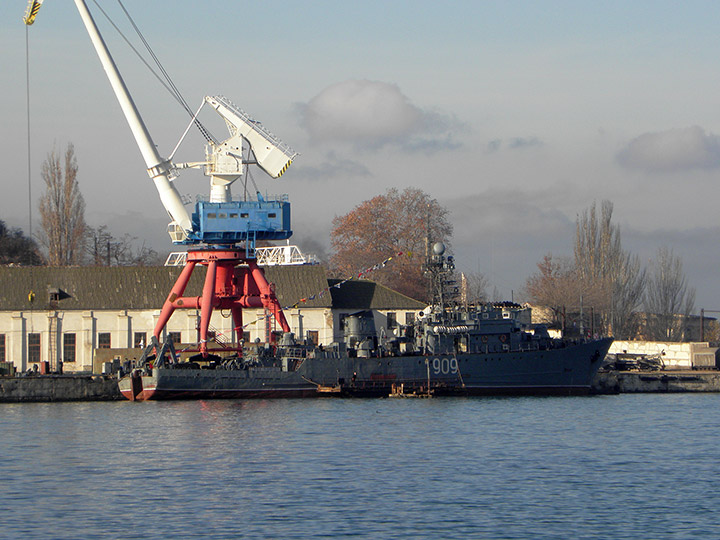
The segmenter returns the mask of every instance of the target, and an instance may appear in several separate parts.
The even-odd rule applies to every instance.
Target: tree
[[[74,153],[74,147],[70,142],[65,152],[63,168],[60,158],[54,150],[48,155],[42,166],[42,177],[46,186],[46,190],[40,201],[40,210],[42,229],[41,241],[47,249],[47,260],[49,265],[53,266],[79,264],[82,262],[86,230],[84,215],[85,204],[77,180],[78,165]]]
[[[582,294],[582,282],[578,279],[575,265],[573,260],[567,257],[559,257],[553,258],[552,254],[547,254],[540,263],[537,263],[538,271],[529,278],[526,283],[526,291],[532,303],[537,305],[551,308],[553,315],[553,322],[561,323],[561,315],[565,307],[578,305]]]
[[[473,273],[461,273],[461,286],[465,302],[470,303],[479,303],[486,302],[488,299],[487,289],[489,285],[489,280],[483,273],[479,272]]]
[[[660,247],[655,259],[651,264],[651,271],[644,299],[644,303],[646,311],[646,334],[649,339],[659,340],[680,341],[684,337],[686,321],[694,308],[695,296],[695,289],[688,286],[683,270],[682,259],[666,247]]]
[[[564,308],[575,310],[581,307],[590,308],[599,315],[607,331],[618,337],[634,336],[636,320],[635,313],[641,304],[647,276],[637,256],[622,250],[619,226],[612,223],[613,204],[609,201],[602,201],[599,215],[595,203],[579,215],[576,222],[576,234],[573,259],[554,259],[549,254],[538,266],[538,272],[528,279],[526,289],[532,302],[558,310]]]
[[[8,229],[4,221],[0,220],[0,264],[6,264],[41,265],[43,261],[38,249],[36,242],[31,238],[25,236],[19,228]]]
[[[601,213],[598,217],[595,203],[578,217],[576,226],[575,263],[578,279],[582,282],[584,302],[602,311],[605,323],[616,337],[629,337],[634,331],[635,312],[641,304],[646,281],[646,271],[642,268],[638,257],[629,254],[622,249],[619,227],[612,223],[613,204],[605,199],[601,204]]]
[[[126,234],[119,238],[115,237],[107,230],[107,226],[103,225],[97,228],[87,227],[88,235],[86,245],[91,264],[97,266],[145,266],[162,264],[161,256],[154,250],[142,244],[138,249],[134,245],[136,238]]]
[[[426,257],[427,241],[449,243],[452,227],[447,218],[448,211],[422,190],[415,188],[407,188],[401,192],[393,188],[383,194],[363,202],[347,214],[334,219],[331,240],[333,251],[331,265],[333,272],[340,276],[352,275],[389,257],[394,257],[392,264],[385,268],[373,272],[372,279],[413,298],[428,299],[428,284],[422,269]],[[404,255],[396,257],[400,251]]]

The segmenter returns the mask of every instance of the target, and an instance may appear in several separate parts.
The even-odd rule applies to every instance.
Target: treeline
[[[0,219],[0,264],[46,265],[53,266],[80,265],[114,266],[162,264],[162,259],[157,252],[141,243],[138,247],[138,239],[127,234],[116,236],[109,231],[107,226],[91,227],[85,222],[85,203],[77,181],[78,167],[73,145],[69,143],[62,158],[53,150],[42,164],[41,176],[45,185],[45,189],[39,203],[40,222],[41,228],[36,238],[27,237],[20,228],[9,228]]]
[[[548,253],[538,265],[538,271],[527,280],[526,289],[529,301],[534,304],[550,307],[559,325],[569,311],[575,314],[582,310],[586,316],[592,312],[597,318],[591,322],[598,333],[607,334],[621,339],[642,336],[648,339],[678,341],[684,338],[689,316],[694,309],[695,289],[689,286],[685,277],[681,258],[666,247],[659,247],[655,259],[643,267],[638,256],[623,249],[619,227],[612,222],[613,204],[609,201],[602,201],[599,212],[595,203],[577,217],[573,257],[554,257]]]

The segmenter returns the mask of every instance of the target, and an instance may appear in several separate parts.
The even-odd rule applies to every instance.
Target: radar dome
[[[445,247],[443,243],[439,242],[433,245],[433,253],[438,256],[442,255],[445,251]]]

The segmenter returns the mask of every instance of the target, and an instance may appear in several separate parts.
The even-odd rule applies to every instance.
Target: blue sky
[[[450,210],[455,229],[453,246],[460,270],[484,272],[502,295],[519,297],[524,283],[544,254],[571,255],[576,215],[595,201],[612,200],[625,247],[649,261],[661,245],[683,256],[687,278],[697,289],[697,308],[720,309],[720,290],[716,279],[720,158],[720,33],[720,2],[351,2],[171,2],[124,0],[126,6],[193,109],[205,94],[225,94],[302,154],[280,181],[254,175],[263,190],[288,193],[293,205],[294,240],[306,249],[328,247],[332,218],[391,187],[419,186]],[[75,144],[89,223],[108,224],[119,236],[128,231],[159,250],[171,249],[165,235],[166,217],[71,0],[46,0],[30,33],[32,179],[35,198],[41,193],[40,165],[51,148]],[[0,200],[0,220],[28,229],[27,198],[24,0],[0,4],[0,82],[3,120],[1,153],[5,194]],[[169,154],[186,126],[187,117],[99,16],[95,15],[161,154]],[[177,181],[182,194],[208,193],[205,177],[188,173]],[[181,148],[179,160],[202,160],[203,140],[193,133]],[[129,28],[113,0],[100,2],[124,29]],[[207,111],[204,119],[217,135],[224,135],[224,126]]]

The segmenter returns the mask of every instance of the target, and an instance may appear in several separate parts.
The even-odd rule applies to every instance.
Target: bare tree
[[[579,303],[582,293],[581,284],[577,277],[576,269],[572,260],[566,257],[554,257],[548,253],[537,266],[539,270],[526,281],[526,291],[532,303],[549,307],[560,310],[563,306],[573,306]]]
[[[534,303],[552,308],[556,313],[587,309],[593,313],[592,325],[602,331],[618,337],[627,337],[635,334],[636,312],[641,305],[647,277],[638,257],[622,250],[619,227],[612,222],[613,206],[610,201],[602,201],[599,213],[595,203],[580,214],[576,222],[576,234],[573,259],[554,258],[548,254],[538,266],[538,271],[527,280],[526,289],[530,300]]]
[[[126,234],[119,238],[115,237],[108,231],[107,226],[103,225],[97,228],[88,228],[88,235],[86,244],[91,263],[96,266],[146,266],[163,264],[160,255],[153,249],[146,247],[144,243],[140,247],[135,246],[136,237]]]
[[[69,142],[64,157],[64,166],[54,149],[42,164],[42,177],[47,188],[40,201],[40,208],[42,231],[40,238],[47,251],[48,264],[52,266],[80,264],[83,259],[86,227],[84,217],[85,203],[79,188],[77,178],[78,167],[73,145]]]
[[[461,273],[461,281],[462,295],[465,302],[470,303],[480,303],[488,301],[488,295],[487,290],[489,286],[489,281],[487,277],[479,271],[474,273]]]
[[[651,339],[660,340],[679,341],[683,339],[687,320],[694,308],[695,296],[695,289],[688,286],[683,270],[682,259],[666,247],[660,247],[651,266],[651,272],[644,298],[647,319],[646,324],[646,334]]]
[[[619,227],[612,223],[613,204],[605,199],[601,204],[600,216],[597,212],[595,203],[578,217],[576,226],[575,263],[577,276],[582,286],[585,303],[599,309],[608,327],[616,337],[627,337],[633,334],[633,324],[636,310],[640,307],[647,278],[646,271],[642,267],[638,258],[622,250]]]
[[[544,306],[550,308],[552,315],[551,324],[562,324],[562,315],[566,307],[573,307],[581,305],[583,293],[582,283],[578,278],[576,268],[573,260],[567,257],[554,257],[548,253],[538,265],[538,271],[527,279],[525,288],[530,301],[537,306]]]
[[[339,276],[353,275],[392,256],[393,260],[392,267],[375,271],[370,278],[409,296],[420,299],[427,299],[428,287],[422,269],[426,253],[426,240],[448,244],[453,227],[447,219],[448,211],[422,190],[415,188],[407,188],[402,193],[395,189],[388,190],[386,194],[377,196],[360,204],[347,215],[334,218],[331,241],[334,252],[331,259],[332,270]],[[400,257],[395,257],[400,252],[404,254]]]

